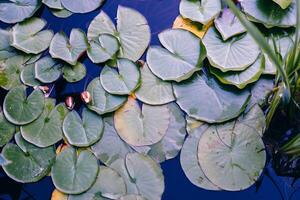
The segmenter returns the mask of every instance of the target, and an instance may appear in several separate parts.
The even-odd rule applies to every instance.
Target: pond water
[[[269,163],[260,181],[255,185],[245,191],[237,192],[213,192],[203,190],[191,184],[182,171],[178,157],[162,164],[163,172],[164,170],[166,188],[163,196],[163,200],[186,200],[207,199],[211,200],[218,199],[241,199],[245,200],[252,199],[264,199],[277,200],[283,199],[300,200],[300,190],[298,190],[300,183],[291,179],[276,176],[276,175]],[[180,0],[108,0],[102,8],[111,18],[115,18],[118,5],[122,5],[134,8],[140,11],[147,19],[151,27],[152,35],[151,44],[159,44],[157,34],[163,30],[171,27],[174,20],[179,14],[178,9]],[[44,179],[38,183],[21,185],[16,183],[9,179],[1,171],[0,180],[0,199],[12,199],[13,196],[16,199],[35,199],[40,200],[49,199],[54,188],[49,177]],[[66,19],[61,19],[53,16],[46,7],[40,13],[41,17],[47,20],[49,28],[55,32],[62,31],[69,33],[72,28],[80,28],[86,31],[88,26],[91,21],[99,12],[99,10],[83,15],[76,14]],[[71,84],[58,84],[52,94],[53,97],[57,97],[59,100],[63,100],[66,95],[82,92],[90,81],[100,73],[101,67],[94,64],[88,59],[85,56],[82,60],[87,67],[87,77],[83,80],[77,83]],[[0,101],[2,102],[6,91],[0,90]],[[1,29],[7,25],[0,23]]]

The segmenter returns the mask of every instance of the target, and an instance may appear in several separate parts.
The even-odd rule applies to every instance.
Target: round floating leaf
[[[166,133],[167,129],[169,125],[170,115],[170,111],[166,105],[160,106],[151,106],[144,103],[141,108],[136,100],[131,97],[130,96],[126,104],[118,110],[116,112],[114,116],[115,127],[120,137],[129,144],[135,146],[141,146],[150,145],[154,144],[158,142],[163,138]]]
[[[63,60],[68,63],[72,65],[75,65],[80,56],[85,52],[88,47],[88,42],[85,34],[82,30],[78,29],[72,29],[71,33],[70,34],[70,39],[68,39],[66,35],[62,32],[57,33],[53,38],[50,45],[50,49],[49,52],[53,58],[57,58]]]
[[[39,147],[47,147],[52,145],[63,139],[62,124],[64,119],[68,112],[66,106],[62,103],[55,106],[55,99],[46,99],[45,104],[44,110],[37,120],[27,125],[21,127],[21,133],[24,139],[33,144]]]
[[[3,65],[3,68],[1,65],[0,70],[0,86],[5,89],[8,90],[21,85],[20,76],[20,74],[23,68],[23,65],[25,61],[23,56],[13,56],[15,57],[8,58]]]
[[[174,84],[173,87],[174,91],[177,101],[178,105],[190,116],[198,120],[204,121],[209,123],[213,123],[222,122],[232,119],[238,116],[246,107],[249,101],[250,95],[247,90],[240,91],[236,89],[232,88],[228,88],[218,84],[215,79],[205,77],[202,73],[202,75],[196,74],[192,79],[179,84]]]
[[[100,140],[91,147],[91,148],[93,152],[100,161],[106,165],[109,165],[119,158],[121,158],[125,159],[125,157],[129,152],[133,152],[132,148],[123,141],[119,136],[114,126],[113,117],[108,117],[104,118],[104,124],[103,135]]]
[[[31,17],[40,7],[41,5],[41,1],[39,0],[23,0],[13,1],[9,0],[11,1],[1,1],[0,4],[0,21],[2,21],[6,23],[15,23],[20,22],[27,18]]]
[[[265,26],[270,27],[276,26],[281,27],[286,27],[295,26],[296,24],[296,18],[297,13],[296,4],[296,0],[293,0],[289,7],[285,9],[283,9],[276,3],[272,1],[256,0],[249,0],[245,1],[242,1],[241,4],[243,11],[248,15],[250,20],[257,22],[263,23]]]
[[[147,54],[147,62],[152,72],[157,76],[163,80],[171,80],[179,82],[183,80],[187,79],[192,76],[192,74],[201,69],[198,66],[203,60],[205,57],[205,52],[204,48],[201,44],[200,39],[190,32],[185,30],[177,29],[169,29],[159,34],[159,39],[161,43],[166,49],[156,46],[150,47]],[[180,41],[188,41],[183,43]]]
[[[117,25],[118,35],[120,42],[121,46],[120,55],[118,55],[122,58],[126,58],[133,61],[137,61],[143,54],[148,46],[150,42],[151,37],[151,33],[150,28],[147,21],[143,15],[137,11],[131,8],[120,6],[118,6],[117,17]]]
[[[11,33],[10,29],[0,29],[0,62],[2,59],[6,59],[16,55],[15,49],[14,48],[10,46],[10,41]]]
[[[224,72],[231,71],[243,71],[256,61],[260,53],[260,49],[256,43],[250,35],[246,33],[229,39],[224,42],[222,38],[215,28],[211,27],[203,38],[203,44],[205,45],[207,52],[207,56],[209,60],[210,64]]]
[[[46,26],[47,22],[45,20],[38,18],[31,18],[27,20],[16,25],[12,28],[12,46],[28,54],[30,53],[33,54],[38,54],[44,51],[49,47],[51,40],[53,36],[53,31],[49,30],[46,30],[42,31],[42,29]]]
[[[119,43],[117,38],[112,35],[108,34],[102,34],[98,37],[94,38],[89,41],[89,46],[87,50],[88,57],[92,60],[93,63],[102,63],[107,61],[111,59],[115,56],[119,49]]]
[[[17,144],[8,144],[3,148],[2,153],[3,157],[9,162],[3,168],[7,175],[11,178],[18,182],[25,183],[36,182],[48,174],[53,163],[55,158],[55,152],[53,146],[46,148],[39,148],[27,142],[23,139],[19,133],[15,135],[15,139]]]
[[[210,72],[216,76],[219,80],[220,81],[225,84],[235,85],[237,88],[241,89],[245,88],[248,84],[255,82],[259,79],[264,70],[265,65],[265,61],[264,57],[259,57],[252,65],[245,70],[236,72],[236,71],[223,72],[217,69],[212,67],[210,68]]]
[[[101,6],[104,0],[89,0],[88,2],[84,0],[61,0],[62,3],[65,8],[74,13],[87,13],[92,11],[96,9]]]
[[[151,157],[156,161],[160,163],[173,158],[177,156],[178,153],[181,149],[183,145],[186,133],[186,128],[185,130],[186,122],[184,116],[184,114],[176,103],[171,103],[167,105],[167,106],[170,112],[170,120],[168,128],[166,134],[162,139],[162,140],[155,144],[149,147],[152,147],[148,153],[148,155]]]
[[[50,9],[50,10],[54,16],[55,16],[59,18],[66,18],[71,16],[72,14],[73,16],[73,13],[65,9],[60,10],[54,9]]]
[[[57,80],[61,75],[61,70],[62,64],[60,63],[48,56],[45,57],[39,60],[35,63],[35,78],[43,83],[51,83]]]
[[[56,188],[61,191],[67,194],[79,194],[84,192],[88,190],[93,184],[97,178],[98,170],[99,169],[96,157],[89,151],[85,150],[81,151],[79,155],[77,155],[76,150],[70,147],[61,152],[59,155],[57,155],[55,163],[52,168],[51,173],[52,180]]]
[[[140,68],[141,74],[141,82],[140,86],[135,93],[136,97],[141,101],[148,104],[153,105],[160,105],[165,104],[171,102],[175,100],[171,83],[163,81],[155,76],[150,70],[147,64],[145,63],[143,67]]]
[[[15,125],[12,124],[8,121],[6,119],[2,112],[0,112],[0,147],[2,147],[10,141],[15,133],[16,129]]]
[[[106,92],[103,88],[100,82],[99,78],[95,78],[95,79],[91,81],[87,88],[87,91],[91,94],[92,100],[88,105],[88,108],[96,112],[101,115],[107,113],[112,112],[118,109],[119,108],[126,102],[127,98],[126,96],[122,96],[112,95]]]
[[[160,200],[164,191],[164,177],[161,169],[159,165],[149,157],[142,154],[134,153],[131,153],[127,154],[125,162],[128,173],[131,179],[134,180],[140,194],[149,200]]]
[[[130,194],[129,195],[123,196],[118,200],[147,200],[143,197],[138,195]]]
[[[221,10],[221,1],[219,0],[205,0],[197,1],[185,0],[181,0],[180,7],[180,13],[184,18],[188,18],[192,20],[193,21],[199,22],[203,24],[206,24],[217,16]]]
[[[114,170],[110,168],[104,166],[100,166],[99,168],[99,172],[96,180],[92,187],[89,190],[82,194],[78,195],[70,195],[68,199],[69,200],[82,200],[101,199],[105,200],[108,199],[117,199],[122,196],[126,194],[126,186],[124,181],[122,177]]]
[[[6,116],[7,120],[14,124],[19,125],[24,125],[29,123],[33,121],[38,118],[43,111],[44,105],[44,97],[43,93],[39,90],[34,90],[27,98],[26,93],[26,88],[22,86],[21,86],[14,88],[9,91],[4,100],[4,105],[3,103],[5,118]]]
[[[224,41],[236,35],[246,32],[246,30],[239,20],[232,12],[229,8],[225,8],[222,12],[222,14],[217,18],[214,21],[215,26],[221,35]]]
[[[199,187],[208,190],[219,190],[219,188],[212,183],[210,181],[205,175],[198,162],[198,156],[197,158],[199,140],[204,131],[208,130],[208,125],[204,124],[198,124],[197,126],[193,126],[189,131],[189,135],[184,143],[180,156],[180,160],[181,166],[185,174],[190,181],[190,182]],[[191,120],[197,122],[199,121],[193,120]],[[188,126],[192,126],[189,123]]]
[[[63,8],[61,1],[62,0],[42,0],[42,2],[50,8],[55,9],[62,10]]]
[[[28,86],[34,87],[35,86],[41,85],[41,82],[36,79],[35,76],[35,64],[29,64],[31,65],[26,65],[22,70],[20,76],[20,80],[21,78],[22,83]]]
[[[77,64],[73,66],[68,65],[64,65],[62,69],[63,77],[66,80],[71,83],[80,81],[81,80],[86,76],[86,69],[85,65],[79,62],[77,62]]]
[[[232,191],[237,191],[245,189],[249,187],[256,182],[263,170],[266,160],[266,156],[265,147],[261,138],[257,131],[250,127],[238,121],[236,122],[231,122],[220,125],[210,126],[201,136],[198,146],[198,160],[202,169],[209,180],[222,189]]]
[[[84,108],[82,112],[82,120],[79,115],[76,111],[69,112],[65,119],[63,123],[63,131],[69,143],[74,146],[82,147],[86,147],[91,145],[98,141],[101,138],[103,129],[103,121],[101,117],[95,113],[85,108]]]
[[[118,59],[117,62],[118,71],[115,69],[107,66],[102,69],[100,76],[100,80],[103,87],[107,92],[111,94],[122,95],[128,95],[130,94],[137,88],[140,81],[140,72],[136,64],[131,61],[127,59]]]

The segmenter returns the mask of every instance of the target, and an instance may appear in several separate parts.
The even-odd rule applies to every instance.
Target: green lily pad
[[[108,166],[116,160],[120,158],[125,159],[125,157],[129,152],[133,152],[133,149],[120,138],[114,126],[114,121],[113,117],[107,117],[105,118],[104,119],[104,124],[103,135],[99,141],[92,146],[91,147],[92,151],[101,162]]]
[[[91,111],[85,108],[84,108],[82,112],[82,120],[79,115],[76,111],[74,111],[70,112],[65,118],[63,124],[63,130],[65,137],[66,135],[67,140],[71,145],[81,147],[87,147],[93,144],[98,141],[101,137],[103,132],[103,122],[102,117]]]
[[[122,177],[114,170],[108,167],[102,166],[99,167],[99,172],[96,180],[92,187],[89,190],[82,194],[78,195],[70,195],[68,199],[69,200],[90,200],[95,199],[104,200],[117,199],[122,196],[126,194],[126,186],[124,181]]]
[[[203,39],[203,44],[205,45],[207,52],[207,56],[209,60],[210,64],[224,72],[231,71],[242,71],[246,69],[255,62],[258,57],[260,53],[260,49],[254,40],[250,35],[246,33],[229,39],[224,42],[222,36],[218,33],[216,29],[212,27],[207,32]]]
[[[127,98],[126,96],[112,95],[106,92],[103,88],[99,79],[100,78],[94,78],[90,83],[87,88],[87,90],[91,95],[91,101],[88,105],[88,108],[92,110],[101,115],[112,112],[118,109],[119,108],[126,102]]]
[[[28,86],[31,86],[32,87],[41,85],[41,82],[36,79],[35,76],[35,64],[28,64],[30,65],[26,65],[22,70],[20,76],[20,80],[21,78],[22,83]]]
[[[293,0],[290,5],[286,9],[282,9],[278,4],[273,1],[257,0],[248,0],[246,1],[242,1],[241,4],[243,11],[248,15],[250,20],[254,20],[255,22],[259,22],[264,24],[265,26],[270,27],[276,26],[277,27],[285,27],[296,26],[296,15],[297,11],[296,6],[296,0]]]
[[[139,195],[129,194],[130,195],[123,196],[118,200],[147,200],[145,198]]]
[[[105,0],[89,0],[88,2],[84,0],[61,0],[62,5],[67,9],[72,12],[75,13],[87,13],[92,11],[95,10],[101,6],[104,1]]]
[[[48,56],[46,56],[35,63],[35,78],[38,80],[43,83],[51,83],[57,80],[61,75],[61,70],[62,64]]]
[[[264,144],[258,132],[254,129],[241,121],[238,120],[219,125],[211,126],[201,135],[198,146],[198,160],[203,171],[210,181],[222,189],[230,191],[239,191],[248,188],[257,181],[262,172],[266,162],[266,153]]]
[[[6,59],[12,57],[16,55],[15,49],[12,47],[10,45],[11,30],[9,29],[0,29],[0,61],[4,59]]]
[[[63,77],[66,80],[71,83],[80,81],[81,80],[86,76],[86,69],[85,65],[79,62],[77,62],[77,64],[73,66],[69,65],[64,65],[62,69]]]
[[[221,0],[205,0],[197,1],[185,0],[181,0],[180,7],[180,13],[184,18],[188,18],[192,20],[193,21],[199,22],[203,24],[207,24],[208,23],[216,17],[217,17],[220,12],[222,8]]]
[[[89,39],[89,46],[87,50],[88,57],[90,58],[93,63],[103,63],[113,58],[117,53],[119,49],[119,44],[118,40],[115,36],[108,34],[102,34],[98,37]]]
[[[51,13],[55,16],[59,18],[66,18],[71,16],[72,14],[73,16],[73,13],[65,9],[57,10],[59,9],[50,9]]]
[[[219,17],[214,20],[214,23],[216,28],[219,32],[224,40],[226,40],[232,37],[242,33],[246,32],[246,30],[239,20],[232,12],[229,8],[225,8],[222,12]]]
[[[115,113],[114,117],[115,127],[120,137],[127,143],[134,146],[142,146],[151,145],[156,143],[160,141],[165,135],[169,126],[170,112],[166,105],[160,106],[151,106],[144,103],[141,108],[136,100],[130,97],[129,98],[126,104],[118,110]]]
[[[68,112],[66,106],[62,103],[55,106],[55,99],[45,99],[45,105],[43,113],[39,117],[38,119],[28,125],[22,126],[20,130],[22,135],[25,140],[39,147],[47,147],[53,145],[59,141],[63,139],[63,134],[62,127],[63,121]]]
[[[2,111],[0,113],[0,147],[2,147],[10,141],[14,135],[16,131],[16,126],[12,124],[8,121],[6,119]]]
[[[108,93],[118,95],[128,95],[132,93],[138,86],[140,81],[140,73],[139,69],[136,64],[131,61],[127,59],[118,59],[117,62],[118,71],[115,69],[107,66],[102,69],[100,76],[100,80],[103,87]]]
[[[205,57],[205,52],[204,48],[201,44],[200,39],[190,32],[185,30],[179,29],[169,29],[159,34],[159,39],[161,43],[165,48],[154,46],[150,47],[147,54],[147,62],[152,72],[162,80],[171,80],[179,82],[183,80],[187,79],[192,76],[195,72],[200,70],[199,64],[202,62]],[[189,41],[187,42],[181,43],[181,41]]]
[[[85,34],[82,30],[78,29],[72,29],[70,35],[70,39],[68,39],[66,35],[62,32],[56,33],[51,42],[49,52],[53,58],[57,58],[62,60],[72,65],[75,65],[80,56],[87,50],[88,46],[88,42]]]
[[[168,103],[174,101],[175,99],[173,92],[172,85],[171,83],[163,81],[155,76],[150,70],[147,64],[145,63],[143,67],[140,68],[141,74],[141,81],[140,86],[135,93],[136,97],[141,101],[144,103],[152,105],[160,105]]]
[[[17,145],[10,143],[5,146],[2,151],[2,154],[8,163],[3,168],[3,169],[9,177],[18,182],[25,183],[37,182],[48,174],[55,159],[55,152],[53,146],[46,148],[39,148],[27,142],[21,137],[20,133],[15,134],[15,138]]]
[[[21,0],[15,1],[8,0],[10,1],[1,1],[0,4],[0,21],[2,21],[6,23],[15,23],[23,21],[25,19],[29,18],[39,9],[41,5],[41,1],[39,0]]]
[[[166,133],[162,140],[155,144],[150,146],[151,150],[147,154],[156,161],[160,163],[173,158],[176,157],[178,153],[181,149],[183,145],[186,133],[186,128],[185,130],[186,122],[184,116],[184,114],[176,103],[171,103],[167,105],[167,106],[170,112],[170,120],[168,128]]]
[[[49,46],[53,36],[53,31],[49,30],[41,30],[46,26],[47,22],[45,20],[38,18],[31,18],[23,22],[21,22],[15,25],[12,29],[12,46],[28,54],[38,54],[46,50]]]
[[[181,151],[180,158],[180,163],[183,170],[186,176],[192,184],[193,184],[201,188],[208,190],[221,190],[209,180],[204,173],[199,164],[197,154],[198,150],[198,146],[199,140],[202,134],[207,130],[209,126],[205,124],[192,125],[188,122],[188,126],[193,127],[189,129],[189,135],[185,141]],[[188,119],[193,123],[198,121],[192,119]]]
[[[99,169],[96,157],[89,151],[85,150],[81,151],[78,156],[75,148],[69,147],[61,152],[56,158],[55,164],[52,167],[51,174],[52,180],[56,188],[62,192],[68,194],[79,194],[84,192],[91,188],[97,177],[98,171]]]
[[[212,67],[210,68],[210,72],[216,76],[219,80],[221,82],[225,84],[233,85],[240,89],[246,88],[245,87],[249,84],[255,82],[259,79],[264,70],[265,66],[265,58],[263,57],[259,57],[252,65],[245,70],[236,72],[232,71],[227,72],[223,72],[217,69]]]
[[[246,90],[240,91],[236,89],[232,88],[228,88],[219,84],[215,79],[205,77],[202,73],[202,75],[197,74],[191,79],[182,83],[173,84],[174,93],[176,97],[178,105],[191,117],[195,118],[195,119],[210,123],[218,123],[226,121],[234,118],[238,116],[246,107],[249,101],[250,97],[250,93]]]
[[[147,199],[150,200],[160,200],[164,191],[165,186],[164,183],[164,177],[161,169],[159,165],[149,157],[142,154],[134,153],[129,153],[126,157],[125,162],[128,173],[130,177],[134,181],[137,186],[139,193]]]
[[[43,4],[47,5],[49,8],[55,9],[59,9],[59,10],[63,9],[63,7],[61,1],[62,0],[42,0]]]
[[[121,46],[120,55],[118,55],[122,58],[126,58],[133,61],[137,61],[143,54],[148,46],[150,42],[151,37],[151,33],[150,28],[146,19],[143,15],[134,9],[122,6],[118,6],[117,17],[117,26],[118,34]]]
[[[9,91],[4,100],[4,104],[3,105],[4,109],[4,113],[7,120],[14,124],[19,125],[24,125],[29,123],[33,121],[39,117],[43,111],[44,107],[44,96],[41,90],[34,90],[27,98],[26,92],[26,88],[22,86],[18,87],[14,88]]]

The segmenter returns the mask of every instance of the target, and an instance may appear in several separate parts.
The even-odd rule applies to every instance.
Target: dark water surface
[[[277,177],[269,163],[259,183],[244,191],[238,192],[214,192],[203,190],[191,184],[184,174],[180,166],[179,157],[161,164],[164,172],[166,188],[163,196],[163,200],[217,200],[221,199],[240,200],[278,200],[283,199],[300,200],[300,190],[297,189],[300,185],[297,181],[293,184],[293,179]],[[171,27],[174,20],[178,15],[178,9],[180,0],[107,0],[102,9],[113,19],[115,18],[118,5],[122,5],[134,8],[140,11],[147,19],[151,27],[152,35],[152,39],[151,44],[159,44],[157,34],[163,30]],[[0,199],[24,199],[49,200],[54,187],[51,182],[51,178],[48,177],[37,183],[31,184],[20,185],[9,179],[1,171],[0,176]],[[52,15],[46,7],[40,13],[41,17],[48,21],[48,28],[54,30],[54,32],[63,31],[69,34],[72,28],[80,28],[86,31],[92,19],[99,13],[99,9],[93,12],[84,15],[76,14],[66,19],[61,19]],[[58,85],[52,96],[55,97],[58,95],[58,99],[62,99],[67,95],[71,93],[78,93],[82,92],[90,81],[100,73],[101,67],[94,64],[85,56],[82,61],[86,64],[88,76],[83,80],[74,84]],[[6,91],[0,90],[0,102],[3,98]],[[7,26],[0,23],[1,29]]]

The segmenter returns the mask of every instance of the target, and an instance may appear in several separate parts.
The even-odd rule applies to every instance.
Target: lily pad
[[[27,18],[31,17],[40,7],[41,5],[41,1],[39,0],[21,0],[15,1],[8,0],[10,1],[1,1],[0,4],[0,21],[2,21],[6,23],[15,23],[20,22]]]
[[[87,200],[98,199],[102,200],[117,199],[126,194],[126,186],[124,181],[122,177],[114,170],[108,167],[102,166],[99,167],[99,172],[96,180],[92,187],[89,190],[82,194],[78,195],[70,195],[68,199],[69,200]]]
[[[193,21],[199,22],[205,25],[206,24],[208,23],[216,17],[217,17],[220,12],[222,8],[221,0],[205,0],[197,1],[185,0],[181,0],[180,7],[180,13],[184,18],[188,18],[192,20]]]
[[[238,116],[246,107],[249,101],[250,97],[250,93],[246,90],[240,91],[236,89],[232,88],[228,88],[221,85],[213,78],[208,78],[203,75],[196,74],[193,78],[189,80],[182,83],[177,84],[173,84],[174,93],[177,99],[177,103],[189,116],[202,121],[210,123],[218,123],[226,121],[234,118]]]
[[[234,37],[224,41],[222,37],[214,27],[211,27],[203,38],[203,44],[205,45],[207,52],[207,56],[209,60],[210,64],[224,72],[231,71],[242,71],[246,69],[255,62],[258,57],[260,53],[260,49],[252,37],[247,33]]]
[[[12,47],[10,45],[11,30],[9,29],[0,29],[0,62],[2,59],[6,59],[16,55],[15,49]]]
[[[209,126],[205,124],[198,124],[197,126],[193,126],[189,131],[189,135],[185,141],[180,155],[180,160],[181,166],[185,174],[190,181],[190,182],[199,187],[208,190],[220,190],[217,186],[212,183],[205,175],[199,164],[197,154],[198,150],[198,146],[199,140],[202,134],[207,130]],[[197,123],[196,119],[191,121],[196,121]],[[188,126],[192,126],[189,124],[188,122]]]
[[[57,58],[62,60],[72,65],[75,65],[80,56],[87,50],[88,46],[88,42],[85,34],[82,30],[78,29],[72,29],[70,35],[70,39],[68,39],[66,35],[62,32],[57,33],[53,38],[50,45],[50,49],[49,52],[53,58]]]
[[[0,147],[2,147],[10,141],[14,135],[16,131],[16,126],[12,124],[8,121],[6,119],[3,113],[4,112],[0,112]]]
[[[119,44],[118,40],[115,36],[108,34],[102,34],[98,37],[90,39],[89,44],[89,46],[87,50],[88,57],[90,58],[93,63],[103,63],[113,58],[117,53],[120,47]]]
[[[62,5],[67,9],[72,12],[75,13],[87,13],[92,11],[95,10],[101,6],[104,0],[89,0],[88,2],[84,0],[61,0]]]
[[[33,121],[39,117],[43,111],[44,107],[44,96],[41,90],[34,90],[27,98],[26,92],[26,88],[22,86],[18,87],[14,88],[9,91],[4,100],[4,105],[3,103],[5,118],[6,116],[7,120],[14,124],[19,125],[24,125],[29,123]]]
[[[77,155],[76,150],[70,147],[61,152],[59,155],[57,155],[55,163],[52,168],[51,173],[52,180],[56,188],[61,191],[67,194],[79,194],[84,192],[91,188],[97,177],[98,171],[99,169],[96,157],[89,151],[85,150],[81,151],[79,155]]]
[[[49,30],[41,30],[46,26],[47,22],[45,20],[38,18],[31,18],[23,22],[16,24],[12,29],[12,46],[28,54],[38,54],[46,50],[49,46],[53,36],[53,31]]]
[[[160,200],[164,191],[164,177],[161,169],[159,165],[149,157],[142,154],[134,153],[129,153],[126,157],[125,162],[128,173],[131,179],[135,181],[135,185],[136,184],[140,194],[149,200]]]
[[[62,0],[42,0],[42,2],[50,8],[55,9],[59,9],[59,10],[63,9],[63,7],[61,1]]]
[[[161,43],[165,48],[157,46],[153,46],[149,48],[147,55],[147,62],[152,72],[162,80],[171,80],[179,82],[183,80],[187,79],[192,76],[195,72],[200,70],[199,64],[204,60],[205,56],[205,50],[201,43],[200,39],[190,32],[185,30],[179,29],[169,29],[159,34],[159,39]],[[183,43],[180,41],[188,41]]]
[[[131,195],[122,196],[119,200],[147,200],[143,197],[138,195],[131,194]]]
[[[74,146],[82,147],[86,147],[91,145],[98,141],[101,137],[103,132],[103,122],[102,117],[91,111],[85,108],[84,108],[82,112],[82,120],[79,115],[76,111],[74,111],[70,112],[66,117],[63,123],[63,131],[69,143]]]
[[[46,56],[35,63],[35,78],[43,83],[51,83],[57,80],[61,75],[61,70],[62,64],[48,56]]]
[[[103,88],[99,79],[100,78],[94,78],[90,83],[87,88],[87,90],[91,95],[91,101],[88,105],[88,108],[92,110],[101,115],[112,112],[118,109],[119,108],[126,102],[127,98],[126,96],[112,95],[106,92]]]
[[[255,82],[259,79],[264,70],[265,66],[265,58],[263,57],[259,57],[252,65],[245,70],[240,72],[232,72],[234,71],[227,72],[223,72],[215,68],[210,68],[210,72],[216,76],[222,83],[227,84],[233,85],[240,89],[246,88],[245,87],[249,84]]]
[[[47,147],[53,145],[59,141],[63,139],[63,134],[62,127],[63,121],[68,112],[66,106],[62,103],[55,106],[55,99],[46,99],[45,104],[44,110],[37,120],[27,125],[21,127],[21,133],[24,139],[29,142],[39,147]]]
[[[131,61],[127,59],[118,59],[117,62],[118,71],[112,68],[107,66],[102,69],[100,76],[100,80],[103,87],[108,93],[118,95],[128,95],[130,94],[137,88],[140,81],[140,72],[136,64]]]
[[[31,65],[26,65],[22,70],[20,76],[20,80],[21,78],[22,83],[28,86],[34,87],[35,86],[41,85],[41,82],[36,79],[35,76],[35,64],[29,64]]]
[[[232,37],[242,33],[246,32],[246,30],[239,20],[232,12],[229,8],[225,8],[222,12],[219,17],[214,20],[214,22],[215,26],[221,35],[224,41]]]
[[[74,14],[68,10],[64,9],[59,10],[57,9],[50,9],[51,13],[55,16],[59,18],[66,18],[71,16],[72,15]]]
[[[101,162],[108,166],[116,160],[120,158],[125,159],[125,157],[129,152],[133,152],[133,149],[120,138],[114,126],[114,121],[113,117],[107,117],[105,118],[104,119],[104,124],[103,135],[99,141],[92,146],[91,147],[92,151]]]
[[[141,108],[136,100],[129,96],[127,103],[117,111],[114,116],[115,127],[120,137],[126,142],[131,145],[136,146],[143,146],[150,145],[154,144],[158,142],[163,138],[166,133],[167,129],[169,125],[170,115],[170,111],[166,105],[162,106],[151,106],[144,103]]]
[[[247,188],[254,184],[261,174],[265,165],[266,157],[265,147],[261,138],[257,131],[250,127],[238,121],[236,122],[231,122],[220,125],[210,126],[202,135],[199,141],[198,148],[198,160],[202,169],[209,180],[222,189],[230,191],[239,191]]]
[[[25,183],[37,182],[49,173],[51,167],[55,159],[55,152],[53,146],[46,148],[39,148],[27,142],[21,137],[20,133],[15,134],[15,138],[17,145],[10,143],[5,146],[2,151],[2,154],[8,162],[3,168],[7,175],[11,178],[18,182]]]
[[[248,15],[250,20],[254,20],[255,22],[259,22],[264,24],[265,26],[270,27],[276,26],[279,27],[285,27],[296,26],[296,18],[297,13],[296,4],[296,0],[293,0],[289,6],[285,9],[282,9],[278,4],[273,1],[255,0],[248,0],[246,1],[242,1],[241,4],[243,11]]]
[[[167,105],[167,106],[170,112],[170,120],[168,128],[166,133],[162,140],[155,144],[150,146],[151,150],[147,153],[151,157],[156,161],[160,163],[173,158],[177,156],[178,153],[181,149],[183,145],[186,133],[186,128],[185,130],[186,122],[184,116],[184,114],[176,103],[171,103]]]
[[[63,77],[66,80],[71,83],[80,81],[81,80],[86,76],[86,69],[85,65],[79,62],[77,62],[77,64],[73,66],[68,65],[64,65],[62,69]]]
[[[140,68],[141,74],[141,81],[140,86],[135,93],[136,97],[141,101],[144,103],[152,105],[160,105],[165,104],[171,102],[175,100],[171,83],[163,81],[155,76],[150,70],[147,64],[145,63],[143,67]]]

